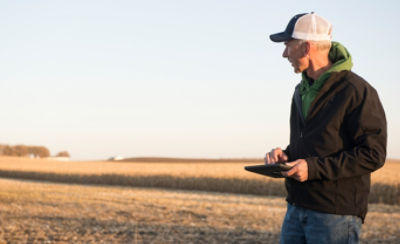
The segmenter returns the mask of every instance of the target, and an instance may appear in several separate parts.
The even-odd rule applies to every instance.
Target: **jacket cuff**
[[[312,180],[319,179],[317,170],[317,166],[319,158],[317,157],[310,157],[305,159],[307,163],[308,169],[308,180]]]
[[[291,160],[292,162],[291,157],[289,153],[288,147],[284,150],[282,151],[287,155],[288,159],[287,163],[288,162],[291,162]]]

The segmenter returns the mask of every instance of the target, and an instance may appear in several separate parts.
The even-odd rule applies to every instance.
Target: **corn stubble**
[[[235,194],[156,189],[108,186],[90,186],[71,184],[45,183],[32,181],[8,179],[0,179],[0,243],[277,243],[279,239],[280,226],[284,216],[286,204],[283,198],[279,197],[258,196]],[[395,243],[399,238],[400,206],[377,204],[370,204],[370,210],[362,230],[362,243]]]

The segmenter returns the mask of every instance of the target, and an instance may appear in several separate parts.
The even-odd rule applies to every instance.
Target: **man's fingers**
[[[294,179],[300,182],[303,182],[307,180],[308,178],[308,170],[307,163],[304,159],[300,159],[293,162],[286,163],[286,165],[291,166],[293,167],[289,170],[285,172],[281,172],[284,177],[289,177]]]
[[[296,165],[297,163],[295,160],[294,162],[290,162],[286,163],[285,164],[292,167]]]
[[[294,166],[298,163],[297,161],[293,161],[293,162],[284,163],[287,165],[293,167],[290,170],[282,172],[282,175],[286,177],[290,177],[297,173],[298,170],[297,167]]]
[[[269,157],[270,163],[275,163],[274,153],[272,150],[269,154]]]
[[[273,153],[273,155],[274,163],[278,162],[279,158],[278,160],[278,155],[279,155],[277,151],[275,150]]]
[[[271,160],[270,153],[267,153],[265,157],[265,164],[271,164],[272,163]]]
[[[283,162],[287,162],[288,158],[286,154],[282,151],[282,149],[278,147],[278,148],[273,149],[273,150],[266,154],[264,160],[265,164],[272,164],[280,162],[283,163]]]
[[[297,172],[297,168],[293,168],[287,171],[283,171],[282,174],[284,177],[290,177],[296,173]]]
[[[281,157],[282,152],[281,148],[278,147],[274,150],[273,151],[275,163],[279,161],[280,155]]]

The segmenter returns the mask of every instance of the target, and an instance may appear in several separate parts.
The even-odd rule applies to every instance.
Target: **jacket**
[[[332,72],[311,104],[306,120],[302,112],[302,102],[298,84],[292,100],[290,120],[290,143],[285,151],[290,161],[305,159],[308,165],[308,180],[302,183],[290,178],[285,178],[285,185],[288,193],[286,201],[294,205],[322,212],[334,214],[360,216],[364,221],[367,211],[368,197],[370,189],[370,173],[383,166],[386,156],[387,130],[385,114],[376,90],[362,78],[351,71],[345,70],[338,72]]]

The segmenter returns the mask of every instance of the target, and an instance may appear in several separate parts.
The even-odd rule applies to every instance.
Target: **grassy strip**
[[[62,174],[42,172],[24,171],[0,170],[0,177],[57,182],[82,184],[105,185],[133,186],[142,187],[168,188],[170,189],[193,190],[232,193],[248,194],[268,196],[286,196],[286,191],[284,187],[283,181],[266,181],[255,179],[225,178],[201,177],[180,177],[168,175],[137,175],[133,176],[116,174],[103,174],[99,175],[87,174]],[[371,187],[371,191],[369,201],[371,203],[381,203],[395,205],[400,205],[400,184],[395,184],[373,183]]]

